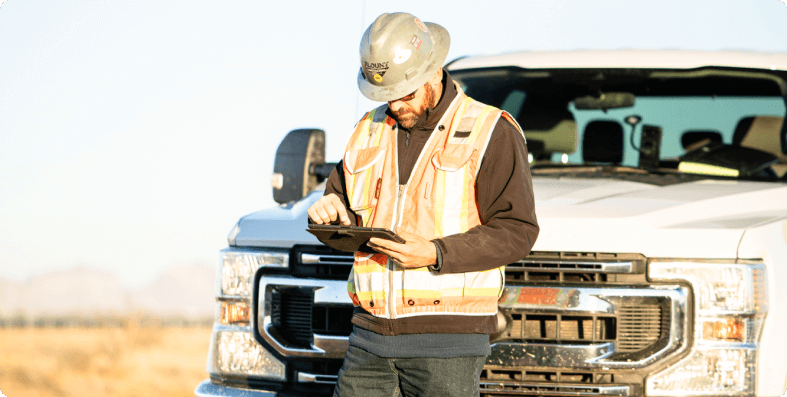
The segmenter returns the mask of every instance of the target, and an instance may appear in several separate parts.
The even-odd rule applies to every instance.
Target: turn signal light
[[[220,315],[220,322],[225,325],[230,325],[249,324],[250,320],[250,308],[245,302],[221,302]]]
[[[743,342],[745,337],[745,324],[739,319],[730,318],[732,319],[717,320],[715,321],[706,321],[703,325],[703,339],[713,341],[734,341]]]

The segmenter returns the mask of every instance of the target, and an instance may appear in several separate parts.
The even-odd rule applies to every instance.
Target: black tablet
[[[311,224],[306,230],[317,237],[327,245],[335,249],[352,252],[358,251],[368,253],[378,253],[366,245],[370,238],[375,237],[390,240],[399,243],[404,243],[406,241],[389,229],[381,228],[374,228],[334,225],[327,225]]]

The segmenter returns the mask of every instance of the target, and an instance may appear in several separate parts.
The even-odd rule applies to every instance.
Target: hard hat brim
[[[372,84],[367,81],[360,67],[357,78],[357,83],[360,91],[367,98],[373,101],[386,102],[395,100],[403,97],[413,92],[430,80],[446,60],[450,45],[450,37],[446,29],[437,24],[426,22],[425,24],[430,32],[430,36],[435,40],[433,46],[434,50],[433,59],[428,65],[424,72],[409,81],[405,81],[389,86],[377,86]]]

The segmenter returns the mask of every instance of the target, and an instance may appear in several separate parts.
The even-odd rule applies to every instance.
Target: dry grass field
[[[141,327],[130,321],[127,326],[115,328],[0,328],[0,390],[6,397],[95,396],[116,397],[137,396],[193,396],[193,390],[199,382],[207,378],[205,370],[211,328],[173,328]]]

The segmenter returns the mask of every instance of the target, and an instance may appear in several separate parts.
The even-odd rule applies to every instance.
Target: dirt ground
[[[211,329],[207,327],[195,328],[171,328],[141,327],[131,323],[125,327],[92,329],[86,328],[0,328],[0,390],[6,397],[95,396],[117,397],[136,396],[193,396],[193,391],[197,384],[208,377],[205,370]]]

